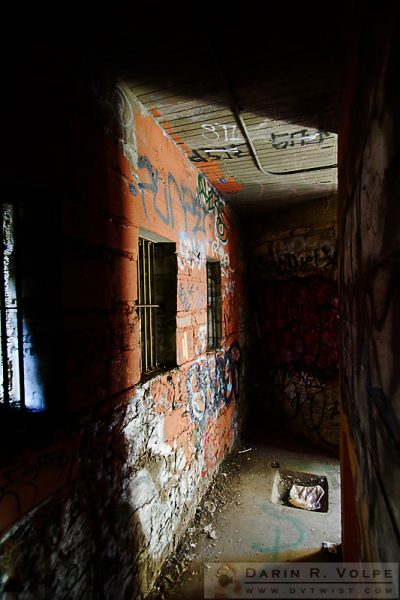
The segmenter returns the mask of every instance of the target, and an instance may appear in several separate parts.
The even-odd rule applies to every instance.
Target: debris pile
[[[225,504],[232,501],[232,479],[234,475],[239,476],[240,466],[237,461],[237,453],[233,452],[221,465],[212,482],[197,509],[193,521],[184,534],[176,550],[165,562],[159,578],[149,600],[179,600],[179,592],[173,588],[180,582],[184,573],[189,581],[203,573],[203,562],[196,564],[197,548],[200,542],[204,543],[204,538],[209,549],[215,549],[214,559],[218,560],[219,554],[216,550],[216,543],[224,533],[223,529],[218,530],[215,524],[218,514],[222,512]],[[240,505],[240,499],[235,503]]]

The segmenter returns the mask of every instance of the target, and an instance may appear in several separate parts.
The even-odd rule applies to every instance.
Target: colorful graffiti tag
[[[224,202],[222,198],[210,184],[206,180],[203,174],[199,173],[198,178],[198,182],[197,197],[200,205],[208,212],[215,212],[216,216],[216,232],[219,239],[224,243],[228,240],[228,232],[225,220],[224,211]]]
[[[229,406],[231,402],[239,398],[239,369],[240,351],[238,343],[234,341],[225,352],[200,358],[188,370],[186,376],[186,388],[188,396],[191,416],[194,422],[201,426],[205,425],[208,416],[217,413],[222,406]]]

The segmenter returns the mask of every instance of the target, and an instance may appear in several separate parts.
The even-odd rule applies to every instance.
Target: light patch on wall
[[[39,359],[32,347],[30,335],[24,331],[24,343],[23,354],[24,374],[25,396],[25,406],[31,410],[40,411],[45,410],[45,401],[42,381],[40,375],[40,368]],[[25,331],[27,326],[24,322],[23,326]]]
[[[204,243],[197,238],[191,236],[186,232],[181,231],[179,235],[178,265],[181,270],[185,270],[187,268],[191,268],[196,267],[200,269],[205,267],[205,256]]]
[[[183,359],[186,360],[187,360],[188,356],[187,337],[187,332],[185,331],[182,338],[182,351]]]
[[[150,231],[144,228],[140,227],[139,230],[139,237],[143,238],[150,241],[157,243],[166,242],[170,244],[171,240],[160,235]]]

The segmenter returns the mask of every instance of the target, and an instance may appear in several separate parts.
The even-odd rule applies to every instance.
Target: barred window
[[[27,248],[29,236],[24,218],[24,208],[20,202],[14,200],[0,202],[0,392],[0,410],[10,415],[28,411],[33,412],[41,411],[45,408],[42,382],[40,378],[37,354],[32,344],[32,319],[28,319],[26,313],[23,309],[23,285],[29,288],[23,269],[28,261],[36,259],[36,251],[31,247]],[[37,268],[43,267],[43,261]],[[26,258],[29,253],[30,259]]]
[[[1,378],[0,385],[0,402],[3,407],[18,408],[24,407],[25,402],[22,329],[21,314],[19,310],[19,280],[17,273],[16,235],[17,209],[13,203],[1,203],[0,252],[0,309],[1,313],[0,320],[0,334],[1,342],[0,365]]]
[[[138,306],[140,322],[141,340],[141,370],[144,375],[160,369],[176,366],[176,314],[177,302],[176,298],[177,280],[177,265],[175,243],[155,241],[140,236],[139,241],[138,266]]]
[[[62,349],[63,321],[60,306],[62,295],[62,273],[60,266],[62,255],[62,246],[57,225],[61,223],[61,209],[54,202],[54,197],[40,192],[5,188],[0,201],[0,417],[1,443],[8,436],[24,430],[22,424],[37,422],[36,417],[30,418],[35,413],[61,413],[64,408],[64,397],[61,383],[64,379]]]
[[[207,328],[208,334],[207,349],[212,350],[220,347],[222,335],[222,310],[221,287],[221,268],[219,262],[211,262],[207,262]]]

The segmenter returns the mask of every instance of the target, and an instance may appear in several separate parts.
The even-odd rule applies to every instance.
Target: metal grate
[[[23,408],[25,404],[24,391],[23,346],[22,331],[22,318],[18,308],[18,297],[20,296],[19,283],[17,276],[18,269],[16,248],[17,226],[17,209],[12,203],[2,203],[0,208],[1,212],[0,237],[0,336],[1,340],[0,367],[1,378],[0,385],[0,406],[19,408]]]
[[[157,369],[158,365],[156,337],[156,310],[159,306],[155,304],[154,249],[154,242],[139,237],[138,277],[138,304],[141,328],[141,371],[145,373]]]
[[[208,334],[207,349],[214,349],[220,347],[222,335],[222,313],[221,290],[221,268],[219,262],[207,262],[207,318]]]

